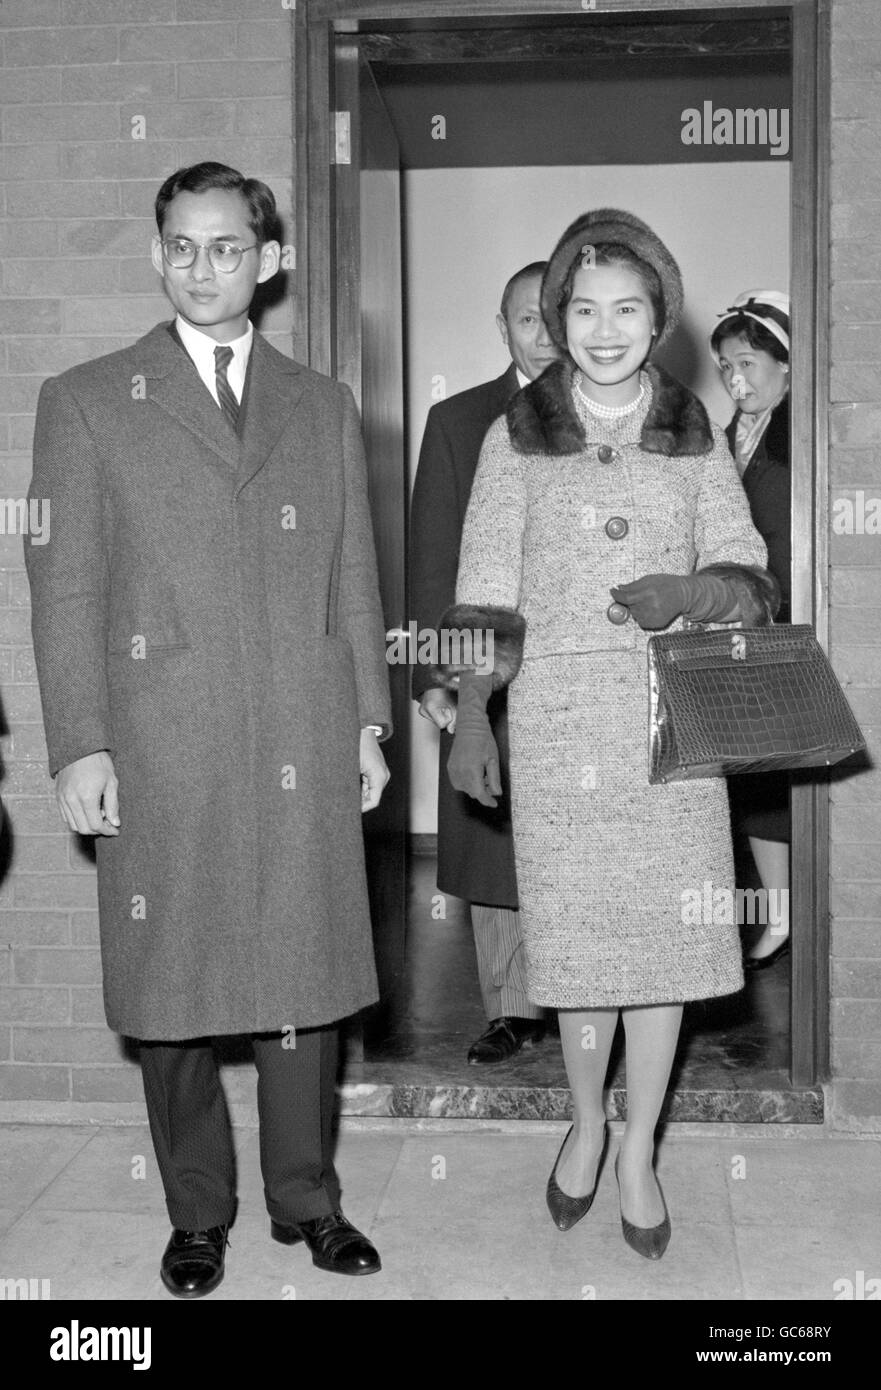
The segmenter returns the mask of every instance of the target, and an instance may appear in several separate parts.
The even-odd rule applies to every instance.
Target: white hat
[[[712,339],[717,336],[727,320],[739,316],[751,318],[760,323],[789,351],[790,295],[774,290],[749,290],[738,295],[733,304],[719,315],[720,321],[711,334],[710,351],[715,363],[719,366],[719,356],[712,344]]]

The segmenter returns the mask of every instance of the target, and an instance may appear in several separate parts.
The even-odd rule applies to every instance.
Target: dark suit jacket
[[[519,389],[514,363],[500,378],[454,395],[432,407],[427,420],[413,493],[410,535],[410,614],[420,628],[434,629],[442,613],[454,602],[461,537],[467,506],[483,440],[491,423],[504,412],[510,398]],[[438,805],[438,888],[468,901],[496,906],[517,907],[517,894],[510,820],[506,691],[494,694],[488,707],[500,755],[504,793],[495,811],[452,789],[446,769],[452,738],[441,732]],[[419,699],[429,683],[426,666],[415,666],[413,678],[413,697]]]
[[[791,596],[791,509],[789,415],[789,399],[788,394],[773,410],[767,427],[745,471],[742,481],[749,501],[753,522],[768,547],[768,568],[776,577],[781,587],[782,603],[776,621],[789,623]],[[729,446],[734,454],[738,411],[726,429]]]

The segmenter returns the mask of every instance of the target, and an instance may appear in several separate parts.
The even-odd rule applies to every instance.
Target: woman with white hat
[[[683,1002],[736,992],[744,983],[736,926],[711,920],[694,923],[683,910],[686,891],[735,888],[725,783],[716,778],[651,786],[647,780],[647,634],[693,620],[767,622],[780,600],[725,438],[693,394],[649,359],[653,349],[673,331],[683,306],[677,262],[650,228],[630,213],[603,208],[580,217],[565,231],[550,260],[542,284],[542,315],[565,357],[520,391],[486,435],[463,533],[456,603],[440,620],[443,628],[487,628],[494,636],[494,671],[448,667],[435,675],[459,688],[457,727],[448,769],[454,785],[490,805],[500,793],[495,747],[484,709],[492,689],[509,682],[512,815],[530,998],[557,1009],[574,1115],[547,1186],[547,1203],[558,1229],[569,1230],[591,1206],[606,1144],[604,1082],[619,1014],[623,1016],[627,1053],[627,1124],[616,1164],[624,1239],[640,1254],[657,1260],[670,1240],[670,1218],[654,1172],[654,1137],[677,1045]]]
[[[789,429],[789,295],[773,290],[751,290],[741,293],[723,313],[710,338],[710,350],[737,411],[725,431],[750,505],[753,521],[768,549],[768,568],[777,580],[783,596],[777,622],[790,622],[791,514]],[[729,777],[728,785],[735,827],[747,835],[758,872],[774,909],[743,964],[752,972],[767,969],[789,953],[789,913],[790,777],[784,773]]]

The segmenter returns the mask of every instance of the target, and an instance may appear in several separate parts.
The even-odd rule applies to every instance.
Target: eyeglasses
[[[194,264],[199,249],[206,249],[210,264],[214,270],[225,273],[231,273],[238,269],[245,252],[258,247],[258,243],[243,247],[230,242],[220,241],[205,243],[197,243],[185,238],[168,238],[161,241],[164,258],[172,268],[188,268]]]

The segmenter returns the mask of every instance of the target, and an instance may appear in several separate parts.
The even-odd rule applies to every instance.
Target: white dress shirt
[[[529,384],[531,380],[516,366],[516,374],[519,386],[522,388]]]
[[[175,319],[175,327],[186,350],[195,365],[200,377],[210,392],[216,404],[220,406],[216,388],[216,364],[214,350],[219,344],[206,334],[189,323],[179,313]],[[237,401],[241,403],[247,367],[253,343],[253,324],[249,321],[245,334],[223,345],[233,349],[233,357],[228,366],[227,379]]]

